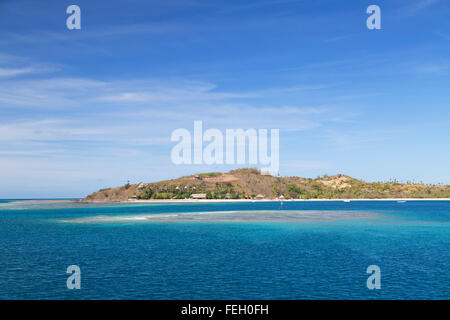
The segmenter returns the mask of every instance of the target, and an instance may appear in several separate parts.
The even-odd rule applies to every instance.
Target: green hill
[[[128,184],[122,187],[103,189],[87,196],[84,201],[124,201],[130,199],[183,199],[194,197],[212,199],[250,199],[259,198],[274,199],[282,196],[286,199],[361,199],[365,198],[372,199],[395,198],[450,198],[450,186],[420,184],[416,183],[400,183],[396,181],[370,183],[355,179],[345,175],[323,176],[315,179],[296,177],[276,177],[262,174],[258,169],[239,169],[223,173],[207,173],[183,177],[176,179],[151,183]]]

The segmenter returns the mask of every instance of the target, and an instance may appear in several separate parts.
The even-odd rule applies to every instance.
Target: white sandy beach
[[[364,201],[450,201],[450,198],[386,198],[368,199],[363,199],[288,199],[290,200],[282,199],[265,199],[261,200],[243,199],[166,199],[152,200],[154,199],[146,200],[139,200],[115,201],[87,201],[83,200],[83,202],[90,203],[116,202],[127,203],[194,203],[227,203],[240,202],[244,203],[265,202],[301,202],[318,201],[316,202],[325,201],[339,201],[343,202]]]

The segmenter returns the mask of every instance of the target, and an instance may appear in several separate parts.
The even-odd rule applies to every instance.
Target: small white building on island
[[[198,193],[196,194],[191,194],[191,199],[206,199],[206,193]]]

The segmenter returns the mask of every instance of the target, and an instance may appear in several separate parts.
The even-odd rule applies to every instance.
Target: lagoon
[[[342,201],[319,201],[285,202],[282,207],[279,202],[150,204],[102,203],[89,204],[64,202],[28,201],[0,201],[0,299],[450,299],[450,201],[362,201],[346,203]],[[366,270],[369,265],[378,265],[381,270],[381,290],[368,290],[366,286],[367,275]],[[78,265],[81,270],[81,290],[69,290],[66,286],[68,265]]]

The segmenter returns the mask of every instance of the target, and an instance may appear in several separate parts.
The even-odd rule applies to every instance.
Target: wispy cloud
[[[450,74],[450,63],[444,63],[437,63],[420,66],[415,69],[419,73],[424,74],[445,75],[446,75]]]
[[[219,100],[241,98],[248,98],[256,96],[251,93],[234,93],[214,91],[217,87],[214,85],[209,83],[193,82],[184,82],[177,84],[164,86],[152,84],[153,80],[144,80],[140,83],[134,82],[138,87],[146,87],[148,88],[137,91],[125,91],[117,94],[101,96],[97,99],[105,101],[122,103],[124,102],[145,103],[166,102],[189,101]],[[122,91],[118,88],[117,88],[116,92]]]
[[[408,130],[400,129],[379,129],[375,130],[358,130],[336,131],[330,131],[326,134],[332,146],[341,149],[357,149],[378,143],[387,141],[395,139],[399,135],[406,134]]]
[[[440,32],[437,32],[437,36],[438,35],[443,38],[447,40],[450,40],[450,35]]]
[[[30,67],[26,68],[1,68],[0,66],[0,78],[9,77],[14,77],[14,76],[26,74],[33,73],[37,72],[37,70],[33,68]]]
[[[286,87],[277,87],[248,91],[223,91],[215,84],[208,82],[185,80],[174,80],[158,78],[148,79],[135,79],[121,80],[113,79],[106,81],[89,78],[47,77],[43,78],[9,81],[0,79],[0,108],[4,108],[16,106],[52,109],[59,109],[77,106],[84,109],[88,108],[106,106],[137,105],[149,107],[160,107],[162,103],[168,105],[184,104],[192,102],[207,102],[237,100],[266,99],[272,97],[295,97],[313,91],[327,89],[330,85],[323,84],[290,86]],[[0,78],[3,70],[4,77],[29,73],[37,71],[33,68],[24,67],[15,69],[0,69]]]
[[[323,42],[329,43],[333,42],[337,42],[349,39],[355,36],[354,34],[343,34],[345,35],[340,35],[332,37],[325,39],[325,41]]]
[[[174,23],[151,23],[139,24],[117,25],[107,25],[99,27],[95,27],[86,32],[82,30],[76,33],[71,33],[67,31],[58,32],[42,30],[25,34],[13,32],[2,32],[2,40],[0,40],[0,44],[7,44],[12,42],[23,43],[41,43],[62,42],[79,40],[100,39],[112,37],[139,35],[160,35],[170,33],[180,33],[190,31],[194,31],[194,26],[190,24]]]
[[[426,8],[430,6],[439,2],[441,0],[421,0],[417,2],[412,6],[415,7],[417,10],[421,10]]]
[[[439,0],[417,0],[419,1],[415,1],[409,4],[405,11],[407,14],[412,15],[417,13],[433,5],[434,5],[441,1]]]
[[[9,78],[26,75],[33,74],[46,73],[53,72],[59,70],[54,66],[47,64],[39,64],[30,60],[25,58],[2,54],[0,52],[0,79],[5,78]]]
[[[40,108],[55,109],[68,107],[81,104],[94,95],[100,87],[106,87],[104,82],[89,79],[73,78],[49,78],[45,79],[24,80],[4,81],[0,81],[0,101],[3,107],[10,107],[14,106]]]

